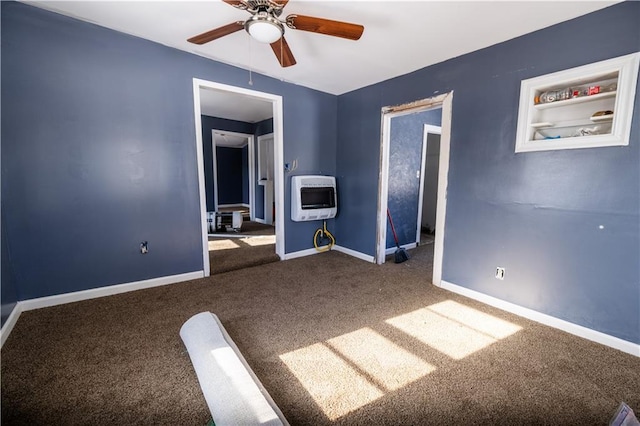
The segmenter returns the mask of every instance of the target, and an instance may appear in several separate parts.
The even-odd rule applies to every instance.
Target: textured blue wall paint
[[[341,96],[338,101],[339,122],[337,156],[337,169],[341,177],[342,209],[336,225],[344,246],[369,254],[375,251],[377,180],[379,170],[380,108],[430,97],[454,90],[449,179],[443,269],[444,280],[636,343],[640,343],[640,228],[640,131],[638,117],[640,102],[637,92],[629,147],[603,148],[514,154],[520,80],[639,51],[640,2],[624,2],[591,14]],[[494,279],[495,266],[506,266],[506,281]]]
[[[2,195],[9,246],[19,300],[201,270],[203,266],[193,107],[193,77],[284,96],[284,152],[300,150],[306,164],[320,163],[312,156],[327,144],[332,154],[326,156],[327,169],[335,166],[336,120],[337,97],[256,74],[250,88],[246,71],[80,21],[18,3],[2,2]],[[313,247],[307,237],[287,231],[286,251]],[[149,255],[139,254],[140,241],[149,241]],[[33,268],[33,259],[38,259],[38,268]]]
[[[242,148],[221,147],[217,147],[217,154],[218,194],[218,201],[219,205],[230,204],[241,204],[243,201],[243,189],[244,185],[243,176],[243,162]]]
[[[420,181],[415,173],[421,169],[422,151],[425,124],[441,126],[442,109],[430,110],[391,118],[390,132],[389,161],[388,204],[400,245],[416,242],[418,207],[420,188]],[[387,248],[395,247],[395,242],[389,222],[387,220],[387,235],[386,244]]]
[[[248,134],[253,134],[255,129],[255,124],[245,122],[201,115],[203,146],[204,175],[205,180],[207,211],[214,211],[213,172],[212,139],[212,130],[222,130],[232,132]],[[219,194],[219,204],[224,204],[220,199]],[[248,193],[246,203],[248,203]]]
[[[286,195],[290,200],[290,193],[291,175],[336,175],[336,145],[337,121],[331,117],[337,117],[337,97],[325,99],[325,102],[312,104],[306,100],[294,102],[291,119],[292,123],[304,119],[305,111],[313,110],[313,126],[305,131],[293,137],[285,136],[284,157],[284,163],[292,163],[296,159],[299,167],[291,173],[285,175]],[[287,224],[285,238],[288,253],[308,249],[310,244],[313,248],[313,237],[316,230],[323,225],[321,221],[299,222],[291,222],[291,214],[290,201],[286,201],[285,206],[285,220]],[[338,245],[343,235],[335,234],[334,219],[327,220],[327,227],[335,236]],[[340,205],[338,205],[338,213],[340,210]]]

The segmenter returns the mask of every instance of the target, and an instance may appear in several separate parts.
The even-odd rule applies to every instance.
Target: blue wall
[[[217,158],[218,190],[218,201],[219,205],[230,204],[241,204],[243,201],[243,188],[248,182],[243,182],[243,149],[230,147],[217,147]]]
[[[314,111],[314,127],[318,128],[315,132],[310,130],[302,133],[284,145],[284,163],[292,163],[297,159],[297,169],[290,173],[285,173],[285,195],[290,199],[290,193],[291,175],[336,175],[336,144],[337,122],[331,116],[337,117],[337,96],[327,100],[323,105],[318,104],[312,105],[306,101],[299,103],[296,108],[296,117],[291,120],[302,120],[304,116],[304,111],[309,108]],[[313,238],[316,230],[323,225],[320,221],[301,222],[291,222],[290,200],[285,204],[285,220],[287,224],[285,237],[287,250],[296,251],[303,250],[313,246]],[[341,244],[342,235],[335,233],[334,219],[327,220],[327,228],[335,236],[337,244]],[[340,214],[340,203],[338,203],[338,214]]]
[[[18,3],[2,2],[2,199],[4,224],[18,299],[26,299],[202,270],[203,258],[196,158],[193,77],[283,96],[285,155],[297,155],[309,169],[334,169],[338,97],[256,74],[250,87],[246,71],[114,31]],[[285,222],[287,252],[314,247],[309,238],[294,231],[300,228],[289,220]],[[149,241],[149,254],[139,254],[140,241]],[[321,159],[314,156],[326,147],[328,155]],[[287,184],[284,204],[290,203]]]
[[[416,239],[418,209],[420,189],[420,181],[415,172],[421,170],[422,150],[424,135],[424,125],[429,124],[437,126],[441,125],[442,110],[439,108],[431,110],[391,118],[389,155],[388,205],[400,245],[415,243]],[[389,222],[387,220],[387,230],[386,247],[390,248],[396,246]]]
[[[369,254],[375,253],[377,186],[379,169],[380,121],[381,106],[401,104],[454,90],[448,196],[444,247],[443,280],[636,343],[640,343],[640,189],[640,132],[638,119],[640,104],[637,93],[629,146],[514,154],[520,84],[522,80],[634,52],[640,49],[640,2],[624,2],[600,11],[402,76],[340,96],[338,102],[339,123],[336,162],[341,184],[341,213],[336,224],[336,233],[342,237],[341,245]],[[506,267],[506,281],[495,280],[495,266]]]

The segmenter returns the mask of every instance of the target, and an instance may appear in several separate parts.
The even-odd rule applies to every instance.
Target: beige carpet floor
[[[210,270],[213,275],[279,261],[279,257],[275,252],[275,227],[250,221],[244,221],[240,232],[231,232],[216,234],[216,236],[209,236],[209,248]]]
[[[640,358],[552,329],[434,287],[429,283],[432,244],[412,250],[409,262],[378,266],[335,252],[232,271],[203,279],[32,311],[23,313],[1,351],[1,424],[50,425],[204,425],[210,417],[187,353],[177,332],[190,316],[206,310],[216,313],[265,387],[293,425],[606,425],[622,400],[627,402],[637,413],[640,409]]]

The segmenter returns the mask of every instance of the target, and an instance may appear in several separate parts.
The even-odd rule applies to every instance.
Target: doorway
[[[423,140],[421,156],[420,191],[419,195],[417,225],[416,230],[416,244],[421,245],[433,243],[435,234],[436,223],[437,201],[438,178],[441,134],[441,127],[425,123],[423,133]]]
[[[399,214],[407,214],[407,224],[403,224],[402,228],[409,241],[413,240],[413,245],[408,244],[409,248],[419,242],[418,229],[421,225],[424,200],[423,189],[428,147],[428,133],[424,133],[424,125],[420,126],[422,146],[427,145],[426,149],[422,149],[422,156],[418,149],[414,151],[411,161],[400,161],[392,155],[391,145],[393,128],[392,119],[441,108],[441,134],[438,161],[438,175],[434,235],[433,275],[432,283],[439,286],[441,281],[445,223],[447,178],[448,174],[451,118],[453,91],[439,96],[393,107],[382,108],[381,169],[379,187],[379,196],[376,247],[376,263],[381,264],[385,262],[389,240],[387,211],[392,205]],[[397,183],[389,185],[395,179]],[[397,231],[398,225],[393,221]],[[392,218],[395,212],[391,212]]]
[[[213,180],[213,211],[221,211],[221,209],[235,209],[246,213],[246,219],[251,220],[253,210],[251,193],[253,189],[251,184],[254,180],[254,176],[252,164],[254,135],[220,130],[212,129],[212,158]]]
[[[284,222],[284,186],[283,163],[283,105],[281,96],[194,78],[193,83],[197,158],[200,201],[200,217],[202,237],[203,261],[204,276],[208,276],[212,273],[209,252],[206,187],[205,183],[202,122],[201,91],[227,97],[232,94],[234,101],[230,104],[241,107],[243,100],[260,101],[268,103],[271,107],[271,115],[273,119],[273,188],[275,211],[275,253],[279,258],[283,258],[285,253]]]

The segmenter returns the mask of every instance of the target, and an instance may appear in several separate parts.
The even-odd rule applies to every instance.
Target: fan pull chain
[[[252,40],[251,36],[248,36],[249,46],[249,55],[250,59],[249,68],[249,79],[248,84],[253,87],[252,72],[253,63],[252,50]]]

